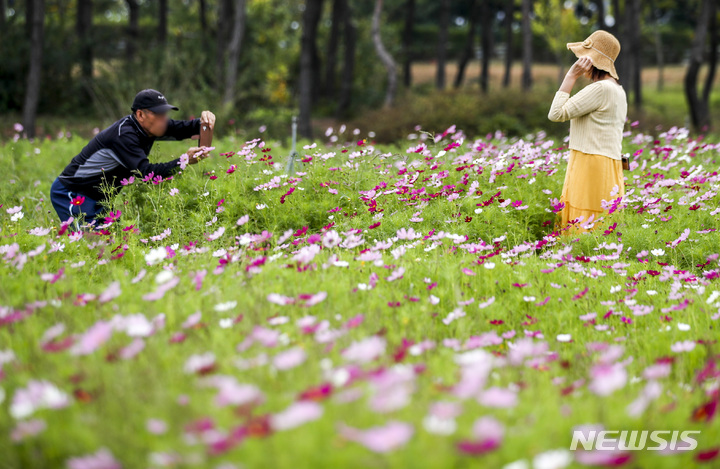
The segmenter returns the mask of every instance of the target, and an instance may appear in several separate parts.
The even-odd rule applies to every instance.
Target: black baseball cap
[[[170,110],[179,110],[177,106],[170,105],[164,95],[159,91],[152,89],[147,89],[140,91],[135,97],[131,109],[133,112],[139,109],[148,109],[151,111],[158,113],[164,113]]]

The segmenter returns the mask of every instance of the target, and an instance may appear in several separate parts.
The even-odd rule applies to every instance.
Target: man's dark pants
[[[52,203],[61,221],[64,222],[72,216],[75,220],[79,219],[81,213],[84,213],[84,217],[85,223],[92,223],[103,209],[100,203],[91,198],[79,193],[70,191],[57,177],[51,187],[50,195]],[[79,205],[73,205],[72,200],[80,195],[86,198],[83,203]],[[97,220],[96,225],[100,224],[100,220]]]

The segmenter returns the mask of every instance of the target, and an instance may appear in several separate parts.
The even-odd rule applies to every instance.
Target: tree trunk
[[[34,2],[31,0],[26,0],[25,3],[25,35],[29,42],[32,36],[33,12]]]
[[[219,6],[217,24],[216,51],[216,89],[220,92],[225,82],[224,77],[226,66],[226,45],[230,40],[230,36],[232,32],[232,21],[234,17],[233,0],[219,0]]]
[[[238,64],[246,23],[246,0],[236,0],[232,34],[228,50],[227,68],[225,75],[225,87],[223,99],[223,105],[226,106],[234,103],[235,95],[235,90],[238,74]]]
[[[335,98],[336,92],[336,78],[337,64],[338,48],[340,40],[340,29],[344,13],[346,0],[333,0],[331,29],[327,45],[324,85],[324,95],[331,99]]]
[[[656,57],[658,72],[657,92],[661,92],[664,87],[664,58],[662,36],[660,30],[659,20],[661,15],[659,11],[656,9],[653,3],[653,14],[656,18],[655,25],[655,35]]]
[[[126,59],[129,64],[134,62],[135,60],[137,49],[137,44],[139,37],[139,5],[138,0],[126,0],[129,15],[128,22],[127,36]]]
[[[158,5],[159,9],[158,26],[158,42],[161,46],[165,45],[167,41],[168,25],[168,0],[159,0]]]
[[[695,130],[704,132],[708,130],[710,125],[709,103],[704,97],[710,93],[708,88],[703,92],[702,97],[698,95],[698,79],[699,71],[703,62],[706,45],[706,40],[711,19],[716,14],[715,9],[715,0],[702,0],[700,14],[698,18],[694,36],[690,53],[689,63],[684,80],[684,87],[692,124]]]
[[[199,16],[201,32],[202,42],[205,49],[207,45],[208,27],[207,18],[207,0],[199,0]]]
[[[300,65],[299,88],[299,134],[305,138],[312,139],[312,130],[311,115],[314,92],[314,88],[316,88],[318,76],[314,73],[315,69],[314,63],[316,54],[316,42],[317,30],[322,11],[322,0],[307,0],[306,2],[302,20],[303,26],[301,40]]]
[[[513,43],[512,45],[513,33],[512,28],[514,12],[514,0],[506,0],[505,5],[505,40],[506,44],[505,63],[505,69],[503,81],[503,87],[508,88],[511,82],[511,73],[513,57]]]
[[[613,33],[620,40],[621,29],[620,25],[622,16],[622,13],[620,4],[620,0],[612,0],[613,12],[614,24],[611,29],[611,33]]]
[[[640,26],[640,13],[641,9],[640,0],[628,0],[625,6],[626,14],[626,39],[629,46],[629,52],[626,56],[626,64],[625,68],[633,94],[634,105],[636,109],[640,109],[642,105],[641,59]]]
[[[532,0],[522,0],[522,25],[523,47],[523,65],[522,86],[524,90],[529,90],[532,86],[532,33],[530,19],[532,8]]]
[[[405,87],[409,88],[412,83],[412,66],[413,52],[412,50],[415,15],[415,0],[406,0],[405,15],[405,23],[403,33],[403,78],[403,82]]]
[[[340,95],[338,102],[336,113],[338,117],[345,117],[348,115],[351,103],[354,74],[357,34],[357,28],[353,21],[353,15],[352,8],[348,0],[346,0],[346,13],[343,19],[343,36],[344,56]]]
[[[597,13],[598,17],[597,21],[598,29],[605,30],[607,27],[605,20],[605,7],[604,0],[595,0],[595,4],[597,8]]]
[[[492,42],[492,20],[494,16],[493,6],[487,1],[483,1],[482,12],[482,30],[481,34],[482,50],[482,68],[480,80],[480,86],[483,93],[487,93],[489,85],[490,60],[492,53],[493,46]]]
[[[384,105],[385,109],[391,107],[394,101],[397,85],[397,75],[396,64],[392,57],[387,51],[383,45],[380,30],[380,18],[383,6],[383,0],[375,0],[375,6],[372,21],[371,34],[377,55],[387,70],[388,80]]]
[[[31,26],[29,67],[27,76],[25,97],[23,111],[23,124],[27,138],[34,138],[36,134],[36,119],[40,93],[41,78],[43,57],[44,25],[44,0],[28,0],[28,5],[32,4],[31,9],[32,15],[29,19]]]
[[[625,66],[628,61],[627,57],[629,49],[629,45],[626,41],[625,37],[623,37],[624,29],[622,26],[623,12],[621,8],[620,0],[612,0],[612,15],[614,19],[614,24],[610,32],[615,35],[623,47],[620,54],[615,62],[616,69],[619,76],[619,82],[628,84],[630,83]]]
[[[703,101],[709,104],[710,100],[710,94],[712,89],[716,74],[718,59],[717,61],[719,40],[717,28],[717,12],[718,4],[716,2],[711,9],[709,28],[710,40],[710,44],[708,66],[708,73],[706,77],[705,84],[702,97]]]
[[[478,2],[477,0],[470,0],[470,6],[468,32],[467,34],[465,48],[458,64],[457,74],[455,79],[454,86],[457,89],[462,85],[468,62],[473,58],[475,50],[475,38],[479,13]],[[486,3],[482,0],[479,0],[484,4]]]
[[[78,38],[79,52],[79,56],[81,68],[81,74],[83,79],[87,84],[92,80],[93,72],[93,56],[92,37],[91,33],[93,10],[92,0],[78,0],[76,14],[76,33]]]
[[[450,8],[450,0],[439,0],[440,4],[439,19],[439,32],[437,54],[436,87],[441,90],[445,90],[446,76],[446,67],[448,39]]]

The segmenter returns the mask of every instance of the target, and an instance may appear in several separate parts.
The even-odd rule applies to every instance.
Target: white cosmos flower
[[[172,272],[168,270],[163,270],[156,275],[155,280],[157,284],[162,284],[172,279],[174,276]]]
[[[161,261],[167,257],[167,251],[163,246],[158,248],[152,249],[149,253],[145,255],[145,259],[148,264],[151,265],[155,264]]]
[[[530,469],[530,466],[527,460],[521,459],[523,460],[518,460],[511,463],[505,465],[502,469]]]
[[[652,254],[657,257],[661,256],[665,254],[665,251],[662,249],[655,249],[651,251]]]
[[[572,462],[573,458],[572,454],[567,449],[557,449],[544,452],[534,457],[533,464],[533,469],[561,469],[567,467]]]
[[[215,311],[222,312],[230,310],[236,307],[237,305],[237,301],[228,301],[230,302],[220,303],[214,306]]]

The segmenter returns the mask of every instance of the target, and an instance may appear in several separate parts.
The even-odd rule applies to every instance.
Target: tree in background
[[[632,92],[635,109],[640,109],[642,105],[642,80],[641,73],[642,69],[641,60],[641,46],[640,37],[641,23],[640,19],[641,11],[641,7],[640,0],[626,0],[625,11],[625,49],[626,53],[625,62],[625,72]]]
[[[468,0],[469,4],[469,10],[468,29],[465,46],[463,53],[458,63],[458,68],[454,84],[454,88],[458,88],[462,85],[467,65],[473,57],[475,53],[475,45],[476,33],[480,11],[480,6],[478,0]],[[483,3],[487,3],[482,0],[480,0]]]
[[[531,16],[533,5],[532,0],[522,0],[522,40],[523,38],[522,57],[523,71],[522,78],[522,86],[525,91],[529,90],[532,85],[532,41]]]
[[[298,130],[301,136],[310,139],[312,138],[312,129],[311,120],[313,99],[315,94],[314,90],[318,84],[318,78],[315,67],[317,51],[316,41],[318,25],[322,12],[323,0],[307,0],[303,14],[300,60],[299,95],[299,123]]]
[[[605,18],[606,15],[605,10],[605,0],[594,0],[595,10],[596,8],[597,25],[598,29],[605,30],[607,29],[607,26]]]
[[[126,63],[129,65],[135,62],[140,30],[139,31],[140,9],[140,5],[138,0],[126,0],[128,11],[128,21],[126,45]]]
[[[43,60],[44,24],[44,16],[45,4],[44,0],[28,0],[29,12],[28,22],[30,25],[30,51],[24,104],[23,109],[23,124],[26,136],[30,138],[34,138],[36,133],[36,124],[37,110],[39,101]]]
[[[163,48],[167,42],[168,28],[168,0],[158,0],[158,14],[157,37],[158,42]]]
[[[228,55],[225,76],[225,81],[223,99],[223,106],[227,107],[234,104],[235,96],[235,91],[238,75],[238,64],[241,50],[242,42],[246,26],[246,0],[236,0],[234,7],[235,13],[232,28],[232,33],[228,51]]]
[[[492,85],[490,63],[496,54],[503,56],[498,71],[504,87],[510,86],[515,58],[523,89],[529,89],[544,73],[533,76],[536,64],[558,64],[558,71],[567,68],[573,55],[565,49],[565,42],[580,40],[592,30],[606,26],[620,38],[623,50],[615,66],[634,106],[642,104],[640,65],[658,64],[658,89],[663,85],[663,66],[684,62],[690,50],[701,0],[455,0],[383,0],[379,18],[367,8],[369,0],[188,0],[183,0],[183,8],[168,0],[57,0],[45,3],[43,65],[36,113],[78,116],[81,103],[91,103],[93,116],[109,119],[126,110],[127,97],[146,86],[168,89],[185,110],[190,103],[204,102],[218,110],[220,126],[231,124],[238,130],[262,124],[271,129],[284,129],[299,106],[304,117],[302,125],[310,125],[310,116],[349,119],[395,100],[397,81],[404,80],[409,99],[427,93],[433,85],[462,87],[479,57],[479,88],[485,93]],[[25,111],[31,54],[34,0],[0,0],[0,33],[4,55],[0,65],[0,113],[7,115]],[[332,6],[317,11],[313,38],[304,37],[307,7],[320,1]],[[698,101],[703,108],[706,50],[696,77]],[[646,111],[652,116],[663,103],[653,99]],[[447,67],[454,62],[458,64],[457,75],[447,78]],[[388,76],[387,87],[378,92],[378,77]],[[705,42],[712,41],[715,28],[708,25]],[[665,92],[676,93],[681,90],[673,85]],[[708,103],[708,114],[718,114]],[[427,83],[412,83],[422,77]]]
[[[332,0],[331,27],[327,43],[325,66],[325,74],[323,88],[323,96],[333,100],[336,96],[336,74],[338,51],[340,43],[340,35],[342,23],[342,18],[345,13],[345,6],[346,0]]]
[[[505,56],[505,68],[503,80],[503,87],[508,88],[511,82],[511,73],[513,57],[513,25],[515,9],[515,0],[506,0],[505,3],[504,17],[505,23],[505,45],[506,49]]]
[[[349,0],[344,0],[345,12],[343,16],[343,46],[344,48],[340,95],[336,107],[336,117],[346,117],[349,112],[351,101],[353,86],[357,37],[357,26],[355,25],[352,6]]]
[[[92,23],[93,7],[92,0],[78,0],[76,12],[76,26],[77,42],[79,50],[79,58],[82,78],[86,86],[91,84],[93,72],[93,60],[92,27]],[[85,96],[90,96],[86,92]]]
[[[701,0],[701,4],[687,70],[684,82],[685,93],[689,108],[691,121],[695,130],[705,132],[711,127],[709,100],[717,66],[718,43],[717,20],[717,6],[715,0]],[[699,72],[707,54],[709,58],[709,70],[702,93],[699,93],[698,84]],[[710,47],[707,46],[708,32],[710,37]]]
[[[405,87],[410,87],[412,83],[412,74],[411,69],[413,57],[412,54],[412,46],[414,38],[415,4],[416,4],[415,0],[406,0],[405,6],[404,25],[402,41],[403,45],[403,83]]]
[[[215,75],[216,89],[220,93],[225,82],[224,78],[226,69],[227,48],[224,46],[230,42],[233,26],[232,22],[234,17],[234,0],[218,0],[218,10],[216,40],[216,71]]]
[[[394,101],[397,87],[397,68],[394,59],[386,49],[383,43],[380,30],[380,23],[383,6],[383,0],[375,0],[375,5],[372,20],[372,26],[371,33],[376,52],[380,60],[383,64],[387,72],[388,81],[386,91],[384,103],[385,108],[391,107]]]
[[[448,46],[448,33],[450,18],[450,14],[451,0],[439,0],[439,26],[437,52],[436,85],[438,89],[445,90],[447,52]]]
[[[568,59],[572,57],[572,53],[567,48],[567,43],[580,41],[584,39],[584,34],[588,32],[583,30],[580,23],[572,8],[565,8],[563,0],[542,0],[535,3],[536,16],[532,26],[535,33],[546,38],[549,47],[556,57],[558,68],[558,79],[562,81],[564,74],[564,68]]]

